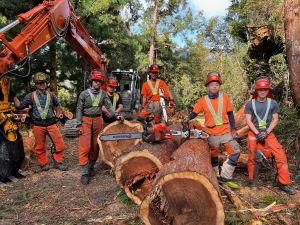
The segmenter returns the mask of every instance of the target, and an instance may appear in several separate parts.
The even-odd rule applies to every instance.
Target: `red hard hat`
[[[210,72],[207,77],[205,84],[205,86],[208,86],[208,84],[215,81],[219,83],[221,86],[222,82],[220,76],[221,75],[217,72]]]
[[[256,79],[255,82],[255,90],[264,89],[271,89],[270,79],[267,77],[260,77]]]
[[[111,86],[116,87],[118,86],[118,84],[116,80],[110,80],[107,84],[107,86]]]
[[[157,64],[153,64],[148,68],[148,72],[157,73],[159,73],[159,66]]]
[[[90,81],[95,80],[102,81],[102,82],[104,81],[104,77],[100,71],[94,70],[90,73],[92,74],[89,76],[89,80],[92,80]]]

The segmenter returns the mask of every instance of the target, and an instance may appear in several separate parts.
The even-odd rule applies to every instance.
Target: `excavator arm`
[[[79,17],[75,15],[74,10],[69,0],[58,0],[45,1],[29,11],[21,14],[17,16],[17,20],[6,26],[0,30],[0,41],[6,46],[0,53],[0,84],[2,95],[0,92],[0,131],[5,133],[7,136],[9,141],[14,141],[17,137],[17,129],[11,120],[10,108],[8,103],[9,85],[9,74],[19,66],[17,65],[26,60],[30,60],[30,55],[31,55],[55,38],[60,37],[65,38],[75,51],[79,53],[83,58],[92,68],[106,71],[106,62],[104,57],[100,50],[96,45],[93,39],[86,30]],[[17,36],[9,42],[4,35],[4,33],[21,23],[25,23],[27,24]]]

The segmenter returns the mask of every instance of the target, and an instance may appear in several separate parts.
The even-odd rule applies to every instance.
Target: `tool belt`
[[[101,112],[100,114],[83,114],[83,116],[91,118],[101,117],[102,116]]]

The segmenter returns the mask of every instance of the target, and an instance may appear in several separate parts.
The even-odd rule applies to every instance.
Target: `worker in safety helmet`
[[[232,188],[239,188],[239,185],[233,182],[233,173],[240,155],[240,147],[236,140],[232,137],[236,133],[235,122],[233,111],[234,108],[228,94],[219,92],[219,88],[222,83],[220,75],[218,72],[210,72],[207,77],[205,85],[208,89],[208,94],[205,96],[200,98],[194,107],[193,111],[188,116],[187,120],[192,120],[200,113],[204,113],[206,132],[210,135],[208,141],[211,151],[211,159],[212,165],[220,182],[225,182]],[[218,163],[218,156],[221,151],[221,146],[224,146],[227,154],[227,159],[221,167],[221,172]]]
[[[255,84],[255,91],[252,99],[247,104],[245,110],[247,124],[250,128],[248,135],[248,151],[249,149],[248,167],[249,179],[251,187],[255,186],[257,181],[258,171],[260,164],[255,162],[259,162],[259,157],[268,157],[273,155],[275,159],[278,176],[277,181],[279,188],[289,194],[295,194],[294,188],[290,186],[291,182],[289,172],[287,159],[285,151],[274,135],[273,130],[278,124],[280,110],[276,101],[270,98],[270,92],[271,86],[269,78],[263,76],[256,79]],[[266,154],[258,149],[258,145],[262,145],[267,150],[269,150],[270,154]]]
[[[104,81],[104,77],[100,71],[93,70],[89,78],[90,84],[90,88],[82,92],[79,97],[77,105],[76,117],[78,124],[78,129],[81,134],[79,137],[79,164],[81,167],[81,184],[87,185],[90,181],[91,177],[95,175],[94,166],[99,154],[99,147],[97,142],[97,138],[99,134],[103,128],[102,107],[103,105],[108,109],[110,114],[114,115],[111,102],[106,92],[100,89]]]
[[[102,108],[103,113],[103,118],[105,123],[110,123],[114,122],[117,118],[119,116],[120,116],[123,109],[123,105],[121,96],[116,92],[117,86],[118,86],[118,82],[116,80],[112,79],[107,83],[107,90],[106,92],[111,102],[114,113],[113,115],[110,114],[108,110],[104,105]]]
[[[163,92],[164,98],[169,102],[169,106],[174,108],[175,106],[173,98],[166,83],[163,80],[159,79],[158,80],[159,68],[157,64],[152,64],[148,69],[148,76],[149,74],[150,78],[148,81],[143,84],[141,93],[142,95],[142,109],[140,113],[140,119],[144,119],[147,118],[151,113],[152,115],[153,113],[155,122],[157,123],[161,121],[162,113],[162,109],[160,105],[160,99],[159,90],[160,88]]]
[[[62,110],[57,96],[53,93],[47,90],[48,76],[41,72],[39,72],[33,75],[33,83],[35,84],[36,90],[32,92],[27,94],[21,102],[16,98],[14,98],[14,102],[17,109],[21,110],[29,106],[29,104],[32,108],[31,114],[33,126],[33,132],[35,137],[36,143],[35,151],[37,156],[37,160],[41,170],[46,171],[50,169],[47,156],[46,139],[47,133],[52,140],[54,144],[56,149],[53,155],[54,159],[54,168],[61,170],[67,170],[67,167],[64,162],[63,152],[65,149],[64,141],[60,132],[56,124],[58,120],[57,118],[62,118]]]

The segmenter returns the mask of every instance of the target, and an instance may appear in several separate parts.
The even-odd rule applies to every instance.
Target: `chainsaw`
[[[173,137],[179,136],[183,138],[196,139],[207,139],[209,135],[205,132],[201,130],[193,129],[187,129],[184,127],[183,131],[171,130],[167,129],[166,125],[163,123],[156,124],[152,122],[150,123],[145,123],[144,126],[144,131],[139,133],[121,133],[117,134],[101,135],[99,137],[101,141],[115,141],[124,140],[137,139],[141,139],[146,142],[151,143],[155,143],[170,139]]]

